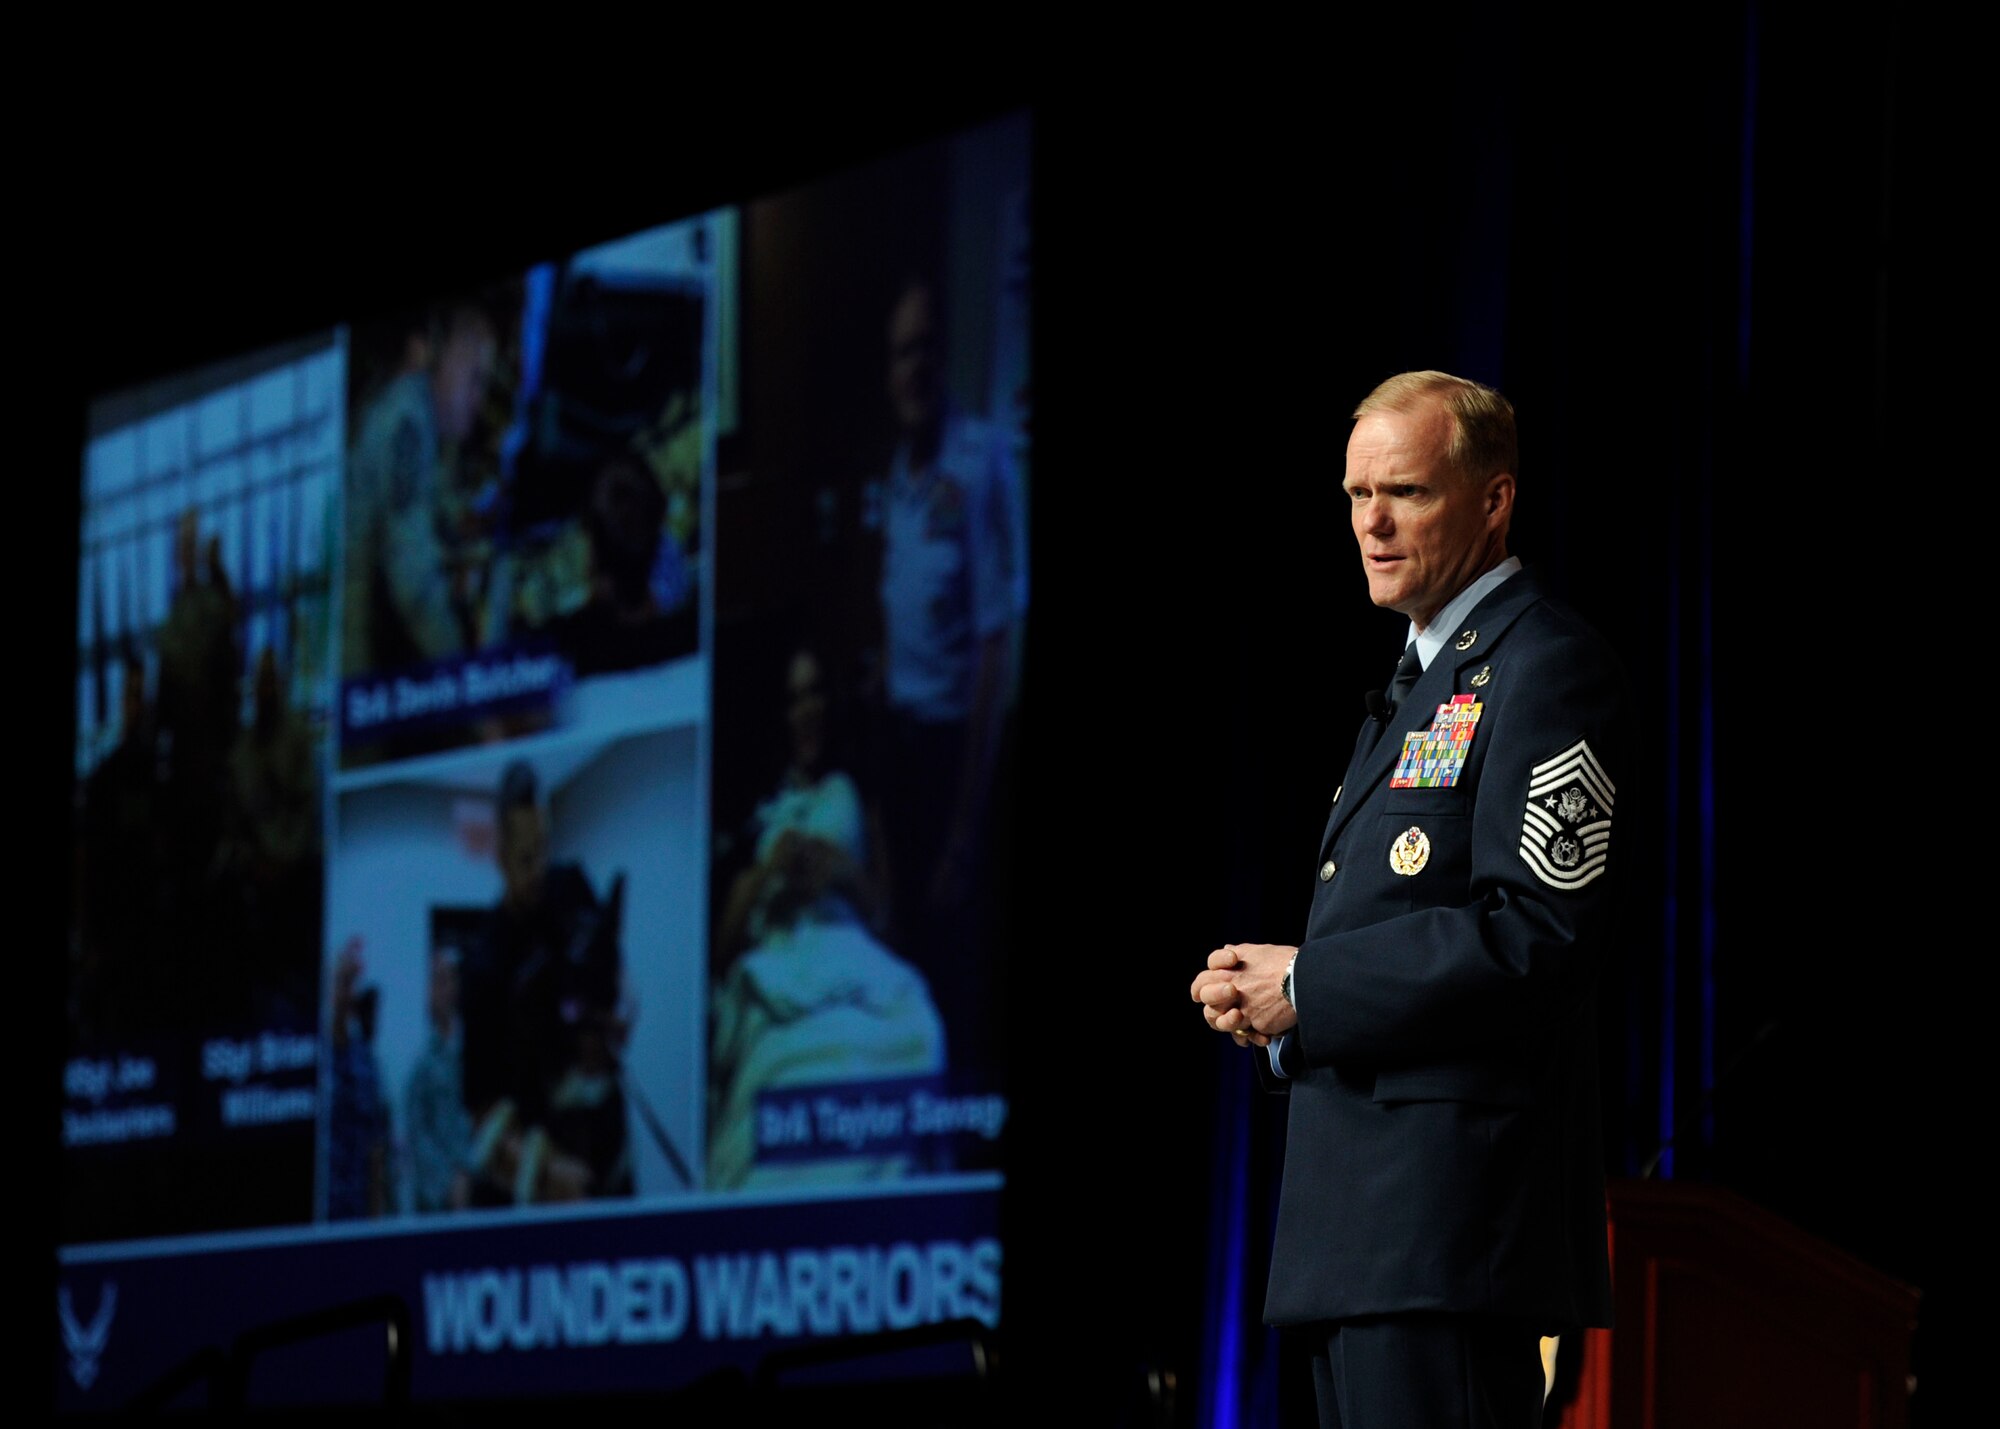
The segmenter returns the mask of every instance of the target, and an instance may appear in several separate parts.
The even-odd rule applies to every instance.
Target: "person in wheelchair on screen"
[[[464,1089],[475,1127],[469,1157],[474,1205],[516,1204],[632,1194],[634,1188],[620,1060],[632,1019],[621,967],[622,872],[601,902],[580,866],[549,861],[547,820],[532,767],[518,760],[503,775],[498,812],[498,855],[505,889],[483,939],[472,950],[463,972]]]
[[[754,855],[733,882],[719,922],[718,948],[732,959],[714,995],[709,1090],[708,1184],[712,1189],[896,1175],[909,1169],[908,1156],[882,1155],[813,1160],[782,1166],[757,1164],[755,1127],[758,1093],[784,1087],[942,1074],[945,1064],[945,1029],[922,974],[879,941],[871,919],[881,919],[886,881],[874,822],[850,775],[829,765],[824,675],[816,653],[799,649],[787,664],[787,688],[791,757],[777,789],[754,812]]]

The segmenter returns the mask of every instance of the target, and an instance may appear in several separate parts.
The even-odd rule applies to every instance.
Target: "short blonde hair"
[[[1352,414],[1355,419],[1377,412],[1407,414],[1434,400],[1448,414],[1453,428],[1446,455],[1453,470],[1468,481],[1479,481],[1497,473],[1517,474],[1518,448],[1514,408],[1497,389],[1434,369],[1396,374],[1382,382],[1361,401]]]

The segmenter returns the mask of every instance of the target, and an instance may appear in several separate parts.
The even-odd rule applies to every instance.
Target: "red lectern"
[[[1919,1293],[1743,1198],[1714,1185],[1626,1180],[1609,1187],[1615,1330],[1586,1332],[1575,1394],[1561,1420],[1563,1429],[1728,1429],[1732,1426],[1822,1426],[1826,1429],[1905,1429],[1909,1351]]]

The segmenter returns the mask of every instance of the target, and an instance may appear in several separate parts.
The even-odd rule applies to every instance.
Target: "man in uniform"
[[[416,345],[411,366],[388,384],[358,416],[348,462],[342,655],[344,671],[352,675],[392,669],[461,652],[466,644],[466,626],[456,601],[443,514],[447,458],[471,434],[496,363],[497,340],[491,319],[477,307],[461,304],[444,316],[436,342]]]
[[[927,280],[911,279],[899,294],[888,320],[887,390],[898,436],[882,498],[883,545],[879,587],[883,629],[884,727],[879,733],[894,942],[924,969],[940,1002],[959,1067],[982,1071],[988,1056],[994,987],[986,969],[985,918],[977,902],[1009,693],[1019,554],[1011,479],[992,427],[953,410],[943,385],[945,342],[936,289]]]
[[[1506,552],[1517,464],[1513,408],[1494,390],[1440,372],[1391,377],[1357,407],[1343,481],[1372,601],[1410,618],[1408,642],[1387,700],[1374,694],[1321,841],[1306,937],[1297,945],[1236,944],[1214,951],[1190,990],[1210,1026],[1255,1049],[1261,1081],[1290,1098],[1287,1149],[1265,1318],[1308,1334],[1323,1426],[1540,1426],[1544,1385],[1540,1338],[1608,1321],[1610,1308],[1592,988],[1612,935],[1616,874],[1610,845],[1616,784],[1629,756],[1629,695],[1612,649]]]
[[[601,901],[579,864],[550,861],[550,829],[533,766],[516,759],[503,772],[497,808],[497,851],[504,893],[462,970],[464,1100],[478,1125],[473,1162],[483,1173],[470,1192],[475,1205],[537,1202],[632,1194],[634,1188],[620,1066],[632,1008],[625,993],[621,937],[622,874],[614,876],[611,893]]]

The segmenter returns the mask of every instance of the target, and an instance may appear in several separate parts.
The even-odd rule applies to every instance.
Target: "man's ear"
[[[1502,472],[1495,474],[1488,479],[1485,495],[1486,510],[1489,522],[1497,521],[1503,528],[1510,521],[1515,494],[1515,481],[1512,473]]]

